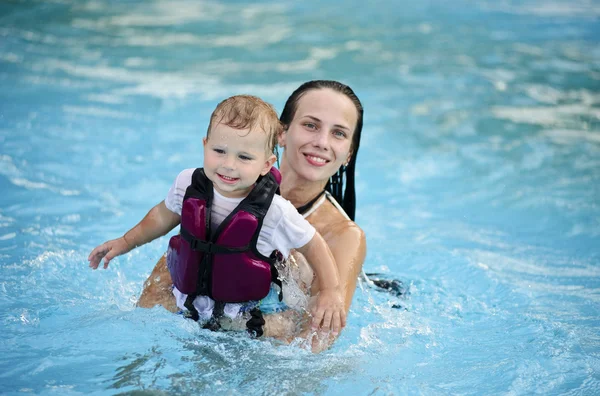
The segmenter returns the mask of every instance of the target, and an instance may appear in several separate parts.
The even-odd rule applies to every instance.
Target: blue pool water
[[[255,2],[203,2],[188,0],[20,0],[0,3],[0,394],[117,394],[143,390],[148,394],[432,394],[545,394],[589,395],[600,394],[600,6],[593,0],[369,1]],[[143,283],[167,245],[167,236],[114,261],[108,271],[89,271],[86,259],[94,245],[122,234],[163,198],[178,171],[202,164],[201,142],[211,110],[223,97],[240,93],[258,94],[281,110],[288,95],[303,81],[319,78],[339,79],[351,85],[365,104],[366,118],[358,164],[358,223],[365,229],[369,246],[365,269],[404,281],[410,294],[400,298],[367,289],[356,291],[346,330],[331,350],[316,356],[295,346],[282,347],[236,335],[200,331],[195,324],[158,307],[150,310],[134,308]]]

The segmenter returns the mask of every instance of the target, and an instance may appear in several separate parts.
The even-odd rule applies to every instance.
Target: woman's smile
[[[329,160],[317,155],[306,153],[303,154],[309,163],[314,166],[323,166],[330,162]]]

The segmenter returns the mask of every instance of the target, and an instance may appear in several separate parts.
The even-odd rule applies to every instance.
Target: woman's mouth
[[[232,184],[236,183],[239,179],[240,178],[233,178],[228,176],[222,175],[217,173],[217,175],[221,181],[227,184]]]
[[[309,154],[304,154],[305,157],[310,164],[314,166],[322,166],[326,165],[329,161],[329,160],[316,156]]]

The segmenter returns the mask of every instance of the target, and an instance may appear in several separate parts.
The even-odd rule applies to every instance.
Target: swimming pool
[[[84,0],[24,1],[0,4],[0,394],[115,394],[141,390],[151,394],[475,394],[596,394],[600,392],[600,87],[599,6],[593,1],[433,1],[416,4],[404,1],[345,2],[311,1],[302,3]],[[358,223],[366,230],[368,244],[366,270],[402,280],[410,293],[401,298],[367,289],[356,292],[346,331],[331,350],[316,356],[296,347],[279,347],[238,335],[204,332],[193,323],[159,308],[148,310],[134,308],[143,283],[169,240],[162,238],[114,261],[108,271],[89,271],[86,256],[97,243],[120,235],[164,197],[179,170],[201,164],[201,140],[214,105],[229,94],[250,93],[261,96],[281,110],[288,95],[303,81],[320,78],[338,79],[353,86],[367,110],[358,165]]]

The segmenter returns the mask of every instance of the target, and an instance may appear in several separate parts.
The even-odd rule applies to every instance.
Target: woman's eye
[[[305,123],[304,126],[309,129],[316,129],[316,125],[313,123]]]
[[[334,136],[341,138],[345,138],[347,136],[346,132],[345,132],[341,130],[334,130]]]

